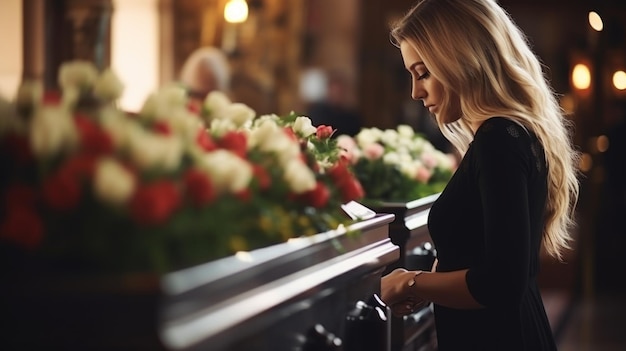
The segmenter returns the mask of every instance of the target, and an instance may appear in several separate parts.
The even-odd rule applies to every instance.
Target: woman
[[[457,171],[430,211],[428,226],[438,254],[438,262],[434,272],[396,270],[382,278],[382,297],[395,314],[408,314],[418,305],[430,300],[434,304],[439,350],[556,350],[555,344],[536,281],[541,247],[558,259],[572,240],[568,232],[571,225],[579,188],[576,169],[578,154],[571,145],[567,125],[554,94],[543,75],[540,62],[530,49],[525,37],[503,9],[493,0],[422,0],[392,28],[391,37],[400,49],[405,66],[412,76],[412,99],[421,100],[435,118],[440,129],[464,157]]]

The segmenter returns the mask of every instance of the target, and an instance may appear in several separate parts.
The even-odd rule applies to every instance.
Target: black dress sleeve
[[[528,181],[531,170],[529,152],[530,139],[525,129],[511,121],[499,118],[485,122],[478,131],[473,142],[474,156],[472,167],[479,188],[480,200],[482,207],[482,218],[484,238],[484,254],[482,260],[470,268],[465,277],[470,292],[476,300],[484,306],[508,306],[519,305],[528,283],[531,242],[528,190]]]

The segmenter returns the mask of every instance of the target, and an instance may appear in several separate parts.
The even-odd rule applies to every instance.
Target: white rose
[[[435,153],[434,154],[437,160],[437,164],[439,168],[447,170],[454,170],[457,166],[457,158],[452,154],[447,154],[440,151],[439,151]]]
[[[130,153],[133,160],[143,169],[149,169],[154,168],[168,170],[176,170],[180,165],[183,150],[181,140],[176,135],[170,136],[166,136],[149,133],[139,129],[134,129],[132,135],[129,136],[130,146]]]
[[[412,151],[419,153],[421,153],[424,149],[424,148],[427,143],[427,141],[423,138],[415,138],[412,143],[411,147],[410,147]]]
[[[284,173],[284,177],[285,181],[289,184],[290,188],[294,193],[299,194],[312,190],[316,187],[316,180],[315,175],[311,169],[307,165],[300,161],[295,161],[289,163],[285,165]]]
[[[356,142],[360,148],[365,149],[370,144],[375,143],[379,141],[379,137],[378,133],[376,133],[374,129],[370,128],[365,128],[367,129],[362,129],[355,137]]]
[[[58,81],[62,89],[74,88],[82,91],[90,89],[92,87],[98,76],[98,72],[96,67],[92,62],[86,61],[74,61],[62,64],[59,70]]]
[[[225,134],[230,131],[233,131],[237,129],[237,127],[234,122],[228,119],[214,119],[211,123],[209,128],[212,135],[219,137],[223,136]]]
[[[114,72],[110,69],[106,69],[97,79],[94,86],[94,96],[98,99],[105,101],[114,101],[121,97],[124,87],[122,83]]]
[[[191,113],[186,110],[181,109],[176,111],[171,114],[170,122],[176,132],[177,133],[182,136],[185,141],[190,142],[195,142],[196,136],[197,138],[198,131],[203,125],[202,121],[195,115]]]
[[[394,148],[398,147],[399,143],[399,136],[397,131],[392,129],[386,129],[381,136],[381,139],[384,144],[393,148]]]
[[[307,137],[313,134],[317,131],[317,128],[312,125],[312,121],[309,117],[301,116],[300,116],[295,119],[293,126],[293,130],[298,134],[303,137]]]
[[[46,106],[40,108],[35,114],[31,122],[30,129],[30,140],[32,149],[35,154],[39,156],[51,156],[75,146],[78,141],[78,135],[71,115],[67,110],[57,106]]]
[[[209,116],[209,121],[213,119],[218,118],[222,111],[232,104],[231,100],[228,97],[225,93],[218,91],[213,91],[208,94],[203,103],[204,109],[208,110]]]
[[[129,200],[135,189],[135,180],[132,174],[116,160],[112,158],[103,158],[98,161],[96,165],[93,185],[96,196],[105,202],[114,205],[121,205],[125,203]]]
[[[400,172],[401,173],[407,177],[411,179],[414,179],[417,172],[417,170],[413,164],[409,163],[407,164],[398,164],[397,167]]]
[[[170,106],[176,108],[184,108],[188,100],[187,95],[185,89],[178,85],[170,84],[163,87],[157,91],[157,95],[164,108]]]
[[[299,159],[300,152],[300,147],[299,143],[291,138],[281,131],[273,137],[266,140],[264,144],[260,146],[261,149],[268,152],[272,152],[278,155],[280,164],[285,164],[289,163],[295,159]]]
[[[266,114],[260,116],[253,121],[253,127],[256,127],[261,125],[269,121],[275,124],[277,124],[281,119],[278,115],[274,114]]]
[[[101,119],[100,120],[102,126],[112,138],[116,149],[122,149],[127,148],[130,142],[131,135],[135,135],[133,130],[141,128],[136,122],[130,119],[120,111],[115,108],[103,108],[100,115]]]
[[[158,108],[158,97],[156,93],[151,93],[146,99],[143,104],[139,112],[139,116],[145,118],[152,119],[156,115]]]
[[[61,104],[64,108],[69,109],[73,109],[75,104],[77,103],[80,97],[80,91],[78,87],[68,87],[62,90]]]
[[[399,154],[396,152],[389,152],[383,155],[383,161],[385,164],[394,165],[398,165],[402,162],[400,161],[401,159],[400,154]]]
[[[411,126],[402,124],[400,125],[398,125],[397,130],[398,134],[403,137],[408,138],[413,138],[415,134],[414,130]]]
[[[201,161],[200,168],[207,172],[219,192],[237,193],[247,188],[253,176],[253,170],[251,164],[228,150],[218,150],[205,154]]]
[[[228,119],[234,122],[237,127],[242,127],[249,123],[255,116],[255,111],[246,105],[241,103],[234,103],[223,110],[223,115],[218,117],[221,118]]]
[[[185,90],[179,86],[170,84],[149,95],[145,101],[139,113],[140,117],[148,120],[163,119],[169,119],[171,114],[178,110],[185,109],[187,99]]]
[[[262,148],[265,143],[279,133],[282,133],[278,126],[273,120],[267,119],[256,121],[256,122],[253,128],[251,129],[250,134],[249,142],[252,147],[259,146]]]
[[[259,126],[250,131],[249,147],[258,147],[261,151],[274,153],[279,156],[279,161],[283,164],[290,162],[295,158],[299,157],[300,151],[300,146],[297,140],[294,140],[285,133],[285,131],[274,122],[270,120],[267,120]]]

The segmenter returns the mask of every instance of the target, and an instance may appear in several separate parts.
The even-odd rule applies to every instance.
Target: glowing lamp
[[[224,11],[224,17],[227,22],[232,23],[242,23],[246,21],[248,16],[248,6],[245,0],[231,0],[226,3]]]

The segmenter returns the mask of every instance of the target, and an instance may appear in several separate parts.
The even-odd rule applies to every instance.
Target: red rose
[[[348,168],[346,161],[341,160],[329,169],[329,174],[341,192],[343,203],[358,199],[364,197],[364,191],[361,184]]]
[[[340,186],[340,190],[343,202],[345,203],[349,202],[353,200],[358,200],[364,197],[364,191],[360,182],[356,178],[352,177],[347,181],[343,182]]]
[[[190,101],[189,99],[186,106],[188,111],[194,114],[199,115],[201,111],[202,107],[202,103],[196,100],[191,99]]]
[[[235,194],[236,198],[245,203],[247,203],[251,201],[252,197],[252,193],[250,189],[249,188],[245,188],[247,189],[244,189]]]
[[[80,141],[85,151],[97,154],[102,154],[111,153],[113,150],[113,139],[108,133],[87,117],[78,114],[75,118],[76,126],[79,132]]]
[[[36,203],[37,196],[36,192],[34,188],[25,184],[16,183],[9,186],[6,190],[3,201],[4,206],[32,206]]]
[[[284,127],[283,129],[284,131],[292,140],[297,141],[298,139],[297,135],[291,127]]]
[[[328,188],[321,182],[317,182],[316,187],[312,190],[304,194],[305,201],[310,205],[316,208],[322,208],[326,206],[330,198],[330,192]]]
[[[245,134],[241,132],[230,131],[223,135],[219,142],[218,142],[221,147],[226,149],[238,155],[243,158],[245,158],[247,151],[247,138]]]
[[[7,240],[27,249],[36,249],[41,243],[43,239],[44,227],[41,219],[30,207],[18,205],[19,206],[11,206],[7,212],[6,216],[0,225],[0,238]]]
[[[196,141],[199,146],[204,150],[208,152],[213,151],[217,149],[217,147],[215,143],[205,128],[199,128],[196,138]]]
[[[44,202],[53,209],[63,211],[74,209],[79,203],[81,196],[81,185],[79,179],[75,177],[69,172],[58,172],[45,180],[44,180],[42,192]]]
[[[189,169],[184,176],[184,182],[187,196],[191,199],[192,203],[197,206],[201,206],[209,204],[215,200],[216,196],[213,186],[208,176],[199,170],[193,169]]]
[[[59,171],[61,173],[63,173],[78,180],[85,178],[89,179],[93,178],[95,172],[96,158],[94,155],[85,153],[80,153],[67,160],[61,167]]]
[[[261,166],[259,165],[254,164],[253,166],[253,170],[254,178],[258,184],[259,185],[259,189],[263,190],[267,190],[271,185],[271,178],[267,171]]]
[[[318,139],[326,139],[330,137],[334,132],[333,128],[330,126],[323,125],[319,125],[316,131],[316,135]]]
[[[152,128],[157,134],[164,135],[168,136],[172,134],[172,129],[168,122],[162,121],[157,121],[153,124]]]
[[[42,101],[44,105],[59,105],[61,101],[61,93],[58,91],[48,91],[44,92]]]
[[[131,200],[130,205],[131,214],[135,221],[141,224],[160,224],[165,222],[172,214],[176,210],[180,203],[180,194],[174,183],[170,181],[158,181],[153,183],[141,186],[137,189]]]
[[[344,182],[349,181],[353,177],[345,161],[341,160],[335,164],[330,168],[328,172],[331,177],[334,181],[334,182],[340,186]]]
[[[3,152],[7,151],[7,153],[14,161],[16,166],[21,167],[31,163],[34,159],[31,147],[29,141],[26,136],[19,135],[11,133],[5,136],[2,148]]]

